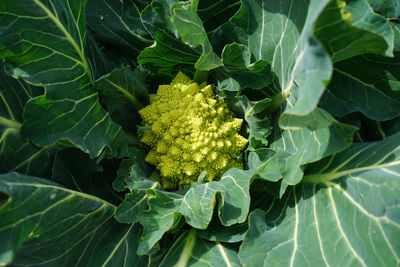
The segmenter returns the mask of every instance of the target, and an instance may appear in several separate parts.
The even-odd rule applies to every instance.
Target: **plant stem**
[[[277,110],[285,103],[287,98],[286,94],[283,93],[285,92],[281,92],[271,97],[271,103],[266,109],[264,112],[268,114],[272,114],[273,113]]]
[[[187,265],[192,254],[193,249],[196,242],[196,232],[193,228],[193,230],[191,230],[186,238],[186,240],[184,248],[177,263],[173,266],[176,267],[182,267],[187,266]]]
[[[385,139],[386,137],[386,135],[381,126],[380,122],[378,121],[376,121],[378,130],[382,137],[382,139]]]
[[[199,84],[200,84],[207,81],[208,76],[209,72],[208,71],[200,70],[196,70],[194,74],[194,76],[193,80]]]
[[[7,127],[15,129],[19,131],[21,127],[21,123],[17,122],[18,121],[8,119],[0,116],[0,124],[1,124]]]

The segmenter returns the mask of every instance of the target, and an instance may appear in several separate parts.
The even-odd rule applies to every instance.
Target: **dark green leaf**
[[[0,211],[2,219],[0,223],[0,236],[2,241],[0,245],[0,258],[4,264],[11,263],[17,265],[40,265],[107,266],[131,266],[138,263],[146,265],[147,257],[140,257],[136,256],[137,239],[140,234],[140,229],[138,225],[122,225],[116,222],[113,218],[115,207],[108,203],[95,197],[63,188],[50,181],[33,177],[16,174],[2,174],[0,178],[0,190],[12,194],[12,199]]]
[[[205,230],[198,230],[196,235],[200,238],[205,239],[210,241],[214,241],[230,243],[241,242],[243,239],[248,229],[248,223],[237,224],[227,227],[223,226],[218,218],[213,219]]]
[[[171,21],[170,7],[175,1],[171,1],[153,0],[151,5],[146,8],[142,13],[142,22],[146,29],[152,36],[155,41],[151,46],[142,51],[138,58],[138,62],[142,65],[149,67],[153,72],[172,79],[176,73],[180,70],[187,74],[192,73],[192,77],[195,71],[194,66],[201,53],[198,51],[186,45],[180,40],[175,27]]]
[[[66,86],[75,91],[72,99],[78,99],[86,95],[84,90],[78,90],[89,85],[91,77],[91,71],[84,53],[86,29],[85,16],[85,1],[79,1],[57,0],[50,3],[39,0],[23,0],[19,1],[5,1],[0,8],[0,13],[2,17],[0,24],[3,30],[0,40],[0,56],[5,58],[5,66],[9,73],[16,77],[20,77],[31,83],[45,85],[49,96],[60,98],[67,96],[71,97],[71,93],[65,90]]]
[[[229,91],[240,91],[246,88],[260,89],[267,86],[272,83],[272,74],[270,64],[264,60],[259,60],[251,64],[251,54],[249,48],[243,45],[234,43],[225,46],[222,53],[223,67],[218,68],[212,72],[213,76],[217,79],[220,90]]]
[[[118,52],[111,48],[106,47],[101,43],[95,40],[94,34],[89,30],[87,32],[87,44],[85,52],[89,62],[95,80],[99,79],[100,77],[109,73],[116,68],[120,68],[127,65],[131,65],[135,66],[134,61],[129,59],[125,56],[119,54]]]
[[[221,1],[207,0],[201,0],[199,2],[197,11],[198,15],[201,19],[205,29],[208,35],[209,34],[218,27],[222,24],[228,21],[230,17],[231,17],[236,13],[240,6],[240,0],[225,0]]]
[[[400,115],[400,100],[394,95],[398,93],[388,94],[376,87],[377,85],[369,83],[366,81],[360,80],[350,74],[338,69],[334,73],[332,81],[322,99],[320,104],[332,114],[336,116],[343,116],[358,111],[375,120],[386,120],[395,118]],[[380,64],[377,62],[371,62],[369,71],[373,71],[373,68],[384,70],[384,68],[393,68],[393,66],[388,66],[385,64]],[[350,67],[349,64],[353,63],[352,69],[359,65],[359,61],[369,60],[366,58],[360,58],[359,60],[355,59],[351,59],[344,67]],[[379,73],[371,73],[379,80]],[[369,65],[363,64],[363,68]],[[371,80],[371,75],[368,79]]]
[[[195,68],[199,70],[210,70],[218,67],[222,65],[222,61],[214,52],[210,42],[209,41],[201,20],[197,14],[197,7],[200,0],[195,0],[190,2],[178,2],[174,3],[171,7],[171,16],[172,22],[176,28],[181,37],[182,41],[191,47],[195,48],[200,46],[202,49],[202,53],[200,57],[195,64]]]
[[[65,99],[56,101],[49,99],[46,95],[35,98],[29,101],[26,107],[24,115],[24,123],[22,126],[22,134],[27,137],[39,146],[47,146],[52,144],[61,139],[67,140],[87,153],[90,153],[92,157],[98,157],[105,147],[110,149],[108,152],[109,156],[125,156],[127,152],[127,147],[130,141],[126,136],[119,125],[115,124],[111,119],[109,114],[104,111],[99,102],[98,94],[94,93],[84,98],[77,100]],[[43,114],[38,119],[37,114]]]
[[[332,62],[338,62],[361,54],[374,53],[383,55],[392,56],[393,44],[393,31],[387,21],[373,12],[366,2],[362,1],[347,1],[348,7],[344,1],[340,0],[338,1],[331,1],[320,15],[315,23],[314,32],[316,36],[323,44],[331,56]]]
[[[96,196],[104,200],[106,200],[112,203],[118,203],[123,199],[118,195],[117,195],[111,186],[111,183],[107,180],[102,166],[96,163],[96,161],[90,158],[89,155],[75,148],[68,148],[70,149],[65,149],[58,152],[55,157],[52,172],[52,180],[64,186],[69,189]]]
[[[97,94],[90,86],[92,78],[90,67],[85,56],[86,28],[84,7],[85,1],[77,1],[60,0],[49,2],[43,2],[39,0],[24,0],[20,1],[6,1],[0,8],[0,13],[3,18],[0,22],[0,26],[4,31],[0,38],[0,56],[5,57],[5,67],[15,77],[21,77],[30,83],[44,85],[46,89],[46,94],[31,100],[27,104],[23,119],[22,134],[36,144],[42,147],[49,146],[61,139],[66,139],[84,151],[90,153],[92,157],[98,156],[105,146],[111,149],[110,154],[122,156],[129,141],[119,126],[112,122],[109,115],[101,107]],[[44,114],[38,120],[37,114]]]
[[[51,167],[53,155],[57,148],[52,146],[41,148],[36,146],[20,135],[20,129],[22,121],[22,115],[25,104],[29,99],[41,93],[42,89],[28,84],[21,79],[17,80],[5,74],[2,62],[0,62],[0,173],[12,171],[18,171],[22,173],[33,175],[41,175],[46,177],[50,176]]]
[[[135,60],[141,51],[146,47],[150,45],[153,41],[145,29],[140,19],[140,13],[144,7],[144,3],[140,3],[140,1],[126,0],[127,1],[109,0],[88,0],[86,7],[86,21],[89,28],[94,32],[96,39],[100,40],[108,44],[113,44],[119,49],[123,49],[123,52]],[[145,2],[150,3],[150,1],[146,1]]]
[[[125,131],[136,134],[136,125],[140,125],[141,117],[137,112],[148,103],[148,95],[146,85],[146,80],[148,72],[141,68],[137,68],[132,71],[130,67],[124,67],[126,68],[116,69],[109,74],[102,77],[94,83],[95,88],[100,91],[101,98],[112,118],[115,121],[121,125]]]

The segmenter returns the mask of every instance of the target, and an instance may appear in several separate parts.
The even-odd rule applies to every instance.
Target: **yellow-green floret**
[[[242,164],[237,158],[238,153],[246,146],[247,140],[238,133],[244,120],[236,118],[222,99],[217,99],[210,85],[203,84],[198,85],[180,71],[169,85],[160,85],[156,95],[150,96],[150,104],[141,110],[139,112],[143,120],[144,125],[152,127],[143,134],[142,141],[151,148],[145,160],[149,163],[156,166],[161,174],[161,182],[164,188],[183,188],[191,182],[195,182],[202,171],[207,171],[210,180],[218,180],[223,173],[233,167],[242,168]]]

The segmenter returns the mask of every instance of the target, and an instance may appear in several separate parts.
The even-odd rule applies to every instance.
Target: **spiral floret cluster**
[[[169,189],[184,188],[191,182],[195,182],[202,171],[207,171],[209,181],[218,180],[223,173],[232,167],[243,168],[242,163],[237,158],[238,154],[243,150],[248,141],[238,133],[244,120],[236,118],[223,99],[218,99],[212,90],[211,86],[204,84],[198,85],[180,71],[169,85],[160,85],[156,94],[150,96],[150,104],[139,111],[145,126],[152,126],[142,135],[142,142],[149,146],[150,150],[145,160],[149,163],[156,166],[161,175],[161,182],[164,188]]]

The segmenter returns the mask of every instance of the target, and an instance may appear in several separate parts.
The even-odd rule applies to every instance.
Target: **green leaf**
[[[119,206],[116,211],[115,218],[122,223],[134,223],[138,221],[140,211],[141,212],[148,208],[147,203],[149,196],[146,189],[152,189],[161,188],[158,182],[149,179],[153,174],[154,171],[144,160],[146,156],[146,151],[135,148],[131,148],[129,151],[129,158],[121,161],[116,178],[113,183],[115,190],[119,191],[123,191],[128,188],[131,191],[125,195],[125,199]]]
[[[153,40],[149,35],[141,22],[140,17],[141,7],[139,1],[131,1],[103,0],[99,1],[95,0],[88,0],[86,7],[86,21],[89,28],[94,32],[96,39],[100,40],[108,44],[114,45],[123,50],[124,53],[135,59],[143,49],[151,44]]]
[[[128,158],[121,161],[118,171],[117,176],[113,183],[114,190],[121,192],[127,189],[131,190],[138,190],[151,188],[157,182],[149,179],[154,177],[155,177],[154,170],[150,165],[145,162],[146,152],[145,150],[136,148],[137,147],[131,147],[128,151]]]
[[[285,184],[290,185],[294,185],[300,182],[304,174],[303,169],[306,164],[317,161],[323,158],[341,151],[350,145],[353,140],[353,134],[356,129],[354,127],[339,123],[335,123],[328,128],[324,128],[312,131],[307,128],[295,131],[283,131],[279,134],[279,130],[275,130],[275,141],[271,144],[271,148],[276,152],[272,159],[267,156],[258,154],[259,159],[255,162],[263,160],[261,164],[257,165],[253,161],[252,165],[256,166],[257,172],[262,178],[272,181],[277,181],[277,177],[282,177]]]
[[[125,68],[115,69],[109,74],[105,75],[95,82],[94,86],[101,93],[102,100],[111,116],[113,120],[121,125],[125,131],[132,133],[136,133],[136,125],[140,125],[141,117],[137,112],[148,103],[148,95],[146,85],[146,80],[148,72],[139,67],[133,70],[129,67],[123,67]]]
[[[387,18],[392,18],[399,17],[400,13],[400,6],[396,3],[395,3],[391,0],[366,0],[366,1],[371,7],[374,11],[375,12]]]
[[[392,266],[400,263],[400,242],[396,237],[400,235],[399,203],[400,199],[398,192],[400,188],[400,155],[399,151],[400,135],[396,134],[382,141],[374,143],[355,144],[344,151],[317,163],[307,169],[308,174],[303,180],[309,182],[317,182],[322,184],[303,184],[289,190],[283,199],[273,202],[267,212],[257,210],[251,213],[249,220],[249,228],[239,253],[242,264],[253,266],[266,266],[270,264],[301,266]]]
[[[139,264],[146,264],[148,258],[136,256],[137,237],[140,233],[139,225],[122,225],[116,222],[113,218],[115,207],[108,203],[95,197],[63,188],[53,182],[46,180],[14,173],[0,175],[0,190],[13,196],[0,211],[2,218],[0,225],[0,236],[3,241],[0,245],[0,257],[6,264],[11,263],[17,265],[61,265],[88,266],[118,266]]]
[[[332,62],[338,62],[362,54],[372,53],[389,56],[393,56],[393,31],[387,21],[383,18],[374,13],[365,1],[347,1],[347,8],[345,2],[341,0],[339,1],[331,1],[320,15],[317,20],[314,27],[314,34],[323,44],[331,56]]]
[[[104,111],[99,102],[98,94],[94,93],[79,100],[74,100],[66,98],[61,100],[54,100],[48,99],[46,95],[32,99],[27,103],[24,114],[24,123],[22,126],[22,134],[31,140],[36,144],[43,147],[50,145],[61,139],[67,140],[85,152],[90,153],[91,157],[98,157],[105,147],[109,148],[108,155],[122,157],[126,155],[127,151],[127,147],[130,141],[119,126],[112,121],[109,114]],[[44,114],[38,118],[37,114]]]
[[[197,233],[198,238],[200,238],[211,241],[215,241],[229,243],[234,243],[243,241],[245,234],[249,228],[247,223],[236,224],[228,227],[223,226],[217,216],[216,215],[205,230],[198,230]]]
[[[276,182],[282,178],[277,160],[276,153],[274,150],[263,148],[261,148],[249,153],[247,164],[249,169],[255,174],[256,174],[261,178],[270,181]]]
[[[22,115],[25,104],[29,99],[41,93],[42,88],[32,86],[20,79],[15,79],[5,74],[2,62],[0,62],[0,173],[12,171],[18,171],[26,174],[35,175],[50,176],[51,167],[53,156],[57,149],[56,147],[52,146],[41,148],[36,146],[20,135],[20,129],[22,121]]]
[[[168,253],[160,264],[160,266],[200,266],[204,265],[211,266],[241,266],[241,265],[237,256],[237,252],[229,246],[221,244],[220,242],[213,242],[197,239],[195,230],[183,233],[175,242]]]
[[[84,53],[86,29],[85,16],[85,1],[79,1],[57,0],[50,3],[39,0],[23,0],[21,1],[5,1],[0,9],[2,17],[0,24],[3,30],[0,40],[0,56],[5,58],[6,69],[15,77],[21,77],[29,83],[45,85],[48,94],[52,97],[54,92],[60,97],[63,93],[69,95],[64,86],[76,89],[85,87],[91,80],[91,71]],[[76,99],[82,96],[78,89],[72,98]]]
[[[233,111],[240,114],[244,118],[247,123],[249,127],[249,135],[247,139],[249,140],[249,144],[248,149],[251,150],[256,149],[263,146],[267,146],[268,142],[267,138],[271,132],[270,119],[259,114],[266,109],[270,104],[271,100],[267,98],[259,101],[251,101],[245,96],[234,96],[229,92],[225,92],[229,104]]]
[[[137,222],[139,217],[139,213],[147,208],[147,202],[148,198],[147,194],[145,190],[134,190],[130,193],[125,195],[125,198],[122,204],[118,208],[115,215],[116,220],[122,223],[129,223],[129,224]]]
[[[235,16],[231,18],[229,22],[221,26],[215,36],[222,35],[229,42],[236,42],[247,46],[255,60],[265,60],[271,64],[271,68],[277,79],[277,86],[282,93],[282,97],[287,104],[285,111],[281,114],[280,126],[285,127],[292,126],[286,123],[296,121],[287,118],[308,116],[315,109],[327,83],[329,82],[332,70],[331,60],[323,48],[313,35],[313,27],[315,21],[329,1],[310,1],[306,3],[292,0],[278,1],[271,1],[261,0],[253,1],[243,0],[241,8]]]
[[[124,156],[124,151],[129,141],[119,126],[112,122],[109,115],[101,107],[97,94],[90,86],[92,78],[90,68],[84,53],[86,40],[85,6],[85,1],[73,2],[66,0],[59,0],[45,3],[39,0],[25,0],[15,2],[7,1],[0,8],[0,13],[3,17],[0,24],[4,31],[0,39],[0,56],[5,57],[5,67],[15,77],[21,77],[29,83],[45,85],[46,94],[29,101],[26,106],[22,128],[22,134],[37,145],[43,147],[51,145],[61,139],[65,139],[95,157],[99,155],[105,146],[111,149],[110,155]],[[37,114],[45,114],[38,119]]]
[[[189,2],[177,2],[171,5],[171,16],[172,22],[181,36],[182,41],[191,47],[195,48],[200,46],[202,49],[202,53],[200,57],[195,64],[195,68],[199,70],[210,70],[222,66],[222,62],[220,58],[215,54],[212,47],[204,28],[201,20],[197,14],[197,7],[200,0],[196,0]]]
[[[217,79],[220,90],[229,91],[241,91],[248,87],[255,89],[259,89],[267,86],[272,83],[272,74],[270,64],[264,60],[259,60],[251,64],[251,54],[249,48],[240,44],[233,43],[225,46],[222,52],[222,59],[224,66],[213,70],[212,74]]]
[[[69,189],[88,194],[96,196],[111,203],[120,203],[122,199],[113,189],[109,180],[105,177],[106,173],[102,166],[98,164],[95,160],[91,159],[89,155],[76,148],[69,148],[57,152],[56,157],[55,155],[52,171],[52,181],[56,182]]]
[[[353,16],[352,25],[370,32],[378,34],[383,37],[387,44],[387,48],[384,55],[392,57],[393,56],[394,40],[394,32],[388,20],[380,15],[375,13],[374,9],[371,6],[368,1],[364,1],[350,0],[352,1],[347,1],[347,5],[345,10],[349,12]],[[388,6],[388,2],[384,4]],[[394,6],[392,2],[392,6]]]
[[[169,1],[153,0],[150,6],[144,9],[141,16],[142,22],[146,29],[152,36],[155,41],[153,44],[142,51],[138,58],[138,63],[151,69],[155,73],[172,79],[176,72],[180,70],[187,74],[192,73],[192,77],[195,71],[194,66],[201,53],[198,51],[186,45],[180,40],[176,29],[171,21],[170,7],[174,1]]]
[[[127,65],[131,65],[135,66],[135,62],[125,56],[121,55],[111,47],[111,48],[106,47],[101,43],[95,40],[94,33],[92,33],[88,28],[87,33],[87,43],[85,52],[89,62],[95,80],[99,79],[100,77],[109,73],[116,68],[120,68]]]
[[[400,113],[400,100],[395,96],[397,93],[391,94],[387,94],[373,83],[367,83],[367,81],[360,80],[348,73],[337,69],[334,73],[332,81],[322,99],[321,100],[321,105],[329,111],[333,115],[341,117],[356,111],[360,112],[375,120],[386,120],[398,117]],[[392,70],[393,66],[387,66],[384,60],[381,65],[376,61],[369,64],[370,70],[379,68],[384,69],[390,67]],[[355,58],[345,63],[345,67],[350,67],[350,63],[354,63],[353,68],[363,61],[368,60],[367,58]],[[379,80],[379,74],[371,73]],[[372,77],[367,78],[371,81]],[[369,66],[364,64],[364,67]]]
[[[381,121],[395,118],[399,116],[400,109],[400,77],[398,73],[400,70],[398,62],[400,58],[400,32],[398,23],[393,23],[392,25],[395,32],[395,41],[394,58],[390,58],[374,55],[367,55],[355,57],[339,63],[335,66],[335,70],[332,81],[322,99],[320,104],[333,115],[338,116],[343,116],[353,112],[359,111],[370,118]]]
[[[251,182],[249,172],[236,169],[231,169],[223,175],[220,181],[214,181],[203,184],[193,184],[187,192],[183,195],[171,192],[167,192],[151,189],[146,191],[150,195],[148,200],[149,210],[141,213],[139,217],[139,222],[144,226],[144,231],[138,251],[139,254],[147,253],[161,238],[163,234],[174,227],[183,215],[187,223],[193,227],[200,229],[206,229],[211,220],[216,200],[218,198],[218,216],[224,226],[230,226],[237,223],[241,223],[245,221],[248,213],[250,201],[248,190]]]
[[[240,0],[227,0],[223,1],[205,0],[201,0],[198,5],[197,12],[198,16],[201,18],[204,28],[208,35],[209,35],[218,27],[224,23],[228,21],[229,18],[235,14],[240,7]]]

